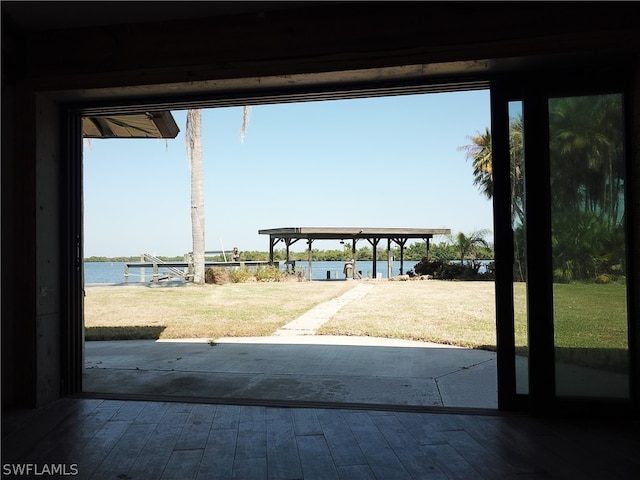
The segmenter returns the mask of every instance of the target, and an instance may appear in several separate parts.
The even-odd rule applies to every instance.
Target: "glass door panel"
[[[513,314],[514,318],[516,389],[516,394],[528,394],[528,348],[526,296],[526,235],[524,185],[524,157],[523,140],[524,136],[522,110],[522,101],[510,101],[508,104],[509,124],[510,191],[511,203],[511,226],[513,234]]]
[[[622,94],[552,98],[548,100],[551,215],[551,236],[553,281],[555,377],[556,396],[561,397],[602,398],[629,398],[627,307],[625,248],[625,171]]]

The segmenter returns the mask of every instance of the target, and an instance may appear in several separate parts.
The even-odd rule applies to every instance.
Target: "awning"
[[[162,111],[160,112],[146,112],[135,114],[127,114],[107,116],[94,116],[82,118],[82,129],[84,138],[175,138],[180,130],[175,121],[170,111]]]

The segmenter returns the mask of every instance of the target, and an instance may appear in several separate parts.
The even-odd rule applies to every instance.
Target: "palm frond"
[[[241,129],[240,134],[240,139],[241,143],[244,143],[244,139],[245,139],[249,121],[251,107],[249,106],[244,106],[243,109],[243,116]]]

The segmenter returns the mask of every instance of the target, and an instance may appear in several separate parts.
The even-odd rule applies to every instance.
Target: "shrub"
[[[286,272],[282,272],[278,280],[279,281],[293,281],[302,282],[306,281],[305,271],[302,269],[299,270]]]
[[[230,279],[228,270],[224,268],[220,267],[210,267],[205,270],[205,282],[219,285],[229,283]]]
[[[464,265],[456,264],[448,264],[444,265],[436,278],[440,278],[445,280],[460,279],[467,279],[471,277],[470,268]]]
[[[245,283],[251,280],[254,280],[255,278],[253,274],[249,268],[245,266],[239,268],[233,269],[229,272],[229,278],[232,283]]]
[[[414,266],[415,275],[431,275],[434,279],[453,280],[493,280],[495,276],[494,273],[495,263],[487,265],[485,273],[478,273],[482,263],[476,261],[468,262],[464,265],[458,264],[451,264],[439,259],[428,261],[425,256],[423,260]]]
[[[273,265],[265,266],[259,265],[256,270],[255,276],[258,281],[267,282],[276,282],[281,281],[284,274],[279,268]]]
[[[445,264],[444,260],[433,260],[429,261],[425,256],[421,261],[414,266],[415,274],[420,275],[431,275],[435,278],[437,278],[441,272]]]

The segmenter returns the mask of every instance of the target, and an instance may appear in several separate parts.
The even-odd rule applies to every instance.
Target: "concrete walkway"
[[[342,307],[351,302],[365,297],[375,286],[368,284],[358,284],[353,288],[346,292],[341,296],[318,305],[291,322],[278,329],[273,335],[280,336],[315,335],[317,329],[332,318]]]
[[[84,392],[154,395],[216,399],[324,402],[392,405],[497,408],[496,354],[492,352],[423,342],[383,338],[327,336],[315,335],[316,330],[345,305],[368,294],[374,285],[358,284],[341,296],[319,305],[278,330],[272,336],[247,338],[220,338],[213,344],[203,339],[111,341],[85,342]]]

